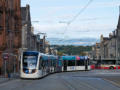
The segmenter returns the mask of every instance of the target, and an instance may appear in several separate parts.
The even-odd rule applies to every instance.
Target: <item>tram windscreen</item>
[[[35,69],[37,64],[37,55],[23,55],[23,68],[26,69]]]

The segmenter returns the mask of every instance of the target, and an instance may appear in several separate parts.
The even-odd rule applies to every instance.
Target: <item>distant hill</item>
[[[52,45],[52,47],[56,48],[60,54],[74,55],[80,55],[84,56],[86,54],[83,52],[87,52],[88,50],[88,52],[92,50],[92,46],[80,46],[66,45],[67,46],[63,45]]]
[[[97,42],[99,42],[99,39],[93,38],[87,38],[73,39],[67,39],[53,38],[48,38],[47,40],[49,41],[51,45],[68,45],[81,46],[90,46],[96,43]]]

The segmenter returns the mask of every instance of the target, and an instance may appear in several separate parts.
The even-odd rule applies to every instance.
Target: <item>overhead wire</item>
[[[68,21],[68,24],[70,24],[76,20],[78,18],[76,17],[80,17],[78,16],[83,13],[93,1],[94,0],[89,0],[89,2],[82,8],[80,12],[79,12],[74,16],[72,20]]]
[[[89,0],[87,4],[74,16],[70,21],[65,22],[67,26],[66,27],[63,33],[64,36],[65,32],[67,32],[68,30],[68,28],[79,16],[80,15],[84,12],[93,1],[94,0]],[[58,41],[64,41],[65,37],[61,40]],[[30,0],[26,0],[28,1],[28,4],[30,4]]]
[[[88,7],[94,0],[89,0],[88,3],[70,20],[71,21],[63,22],[64,23],[67,25],[63,35],[65,34],[65,32],[67,32],[68,31],[68,28]],[[65,37],[64,37],[64,39],[60,40],[60,41],[64,41]],[[62,23],[62,22],[61,22]]]

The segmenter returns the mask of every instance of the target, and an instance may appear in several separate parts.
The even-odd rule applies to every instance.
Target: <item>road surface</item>
[[[110,82],[107,78],[114,77],[119,77],[120,75],[120,71],[115,71],[107,70],[109,71],[105,70],[106,71],[100,70],[93,70],[95,71],[90,71],[74,72],[68,72],[53,74],[46,77],[42,79],[36,80],[22,80],[20,79],[12,80],[8,82],[0,84],[0,90],[120,90],[120,87],[115,84]]]

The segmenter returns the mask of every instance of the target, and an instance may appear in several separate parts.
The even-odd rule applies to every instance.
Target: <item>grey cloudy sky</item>
[[[33,26],[35,27],[35,32],[42,32],[47,33],[47,37],[50,38],[63,38],[67,39],[72,38],[82,38],[86,37],[99,38],[102,33],[104,36],[108,36],[109,33],[116,29],[117,24],[118,22],[119,10],[120,0],[93,0],[93,1],[84,12],[77,17],[75,21],[70,24],[70,26],[66,26],[68,25],[64,23],[60,23],[58,22],[65,21],[70,21],[74,16],[78,14],[81,10],[89,1],[90,0],[22,0],[22,6],[25,6],[26,4],[30,4],[31,8],[31,15],[32,21],[40,21],[37,23],[33,22]]]

